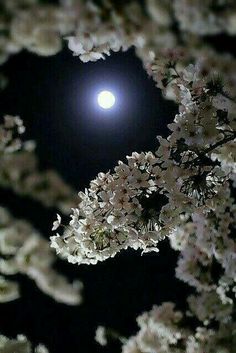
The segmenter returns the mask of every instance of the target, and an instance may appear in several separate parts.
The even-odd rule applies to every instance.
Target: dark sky
[[[163,99],[155,84],[147,75],[132,51],[113,54],[105,61],[83,64],[68,51],[64,51],[58,55],[50,58],[42,58],[24,52],[10,59],[2,69],[9,78],[9,85],[0,96],[0,113],[18,114],[24,119],[27,130],[27,138],[35,139],[38,146],[37,150],[42,167],[52,167],[60,172],[68,182],[75,186],[78,191],[83,189],[98,172],[112,169],[119,159],[123,159],[133,151],[155,150],[156,142],[156,135],[167,133],[166,125],[173,120],[176,109],[175,105]],[[127,337],[136,331],[135,319],[138,314],[150,309],[152,305],[171,300],[183,305],[186,292],[186,286],[174,278],[175,253],[169,249],[168,245],[165,241],[160,247],[161,252],[142,256],[137,252],[127,251],[112,259],[94,266],[74,266],[58,260],[57,267],[71,278],[80,278],[84,283],[84,303],[78,307],[70,307],[56,303],[38,290],[30,280],[20,278],[22,286],[22,298],[18,301],[0,306],[0,332],[9,336],[14,336],[18,333],[26,334],[33,342],[42,342],[47,345],[51,353],[96,353],[102,350],[93,340],[95,328],[99,325],[112,327]],[[27,218],[48,238],[51,234],[51,226],[56,210],[46,210],[36,202],[15,195],[9,191],[0,190],[1,204],[8,206],[16,216]],[[100,89],[111,89],[117,96],[117,105],[113,110],[105,111],[98,108],[94,103],[94,96]],[[119,352],[119,346],[112,346],[103,352]]]
[[[115,53],[104,61],[102,60],[92,63],[83,64],[77,57],[73,57],[71,52],[66,50],[57,56],[48,58],[39,57],[24,53],[12,58],[3,68],[10,80],[10,85],[1,96],[1,113],[18,114],[24,119],[29,137],[37,140],[38,150],[42,163],[55,167],[71,182],[80,189],[87,185],[89,180],[95,177],[98,172],[107,170],[115,166],[118,160],[135,151],[148,150],[156,146],[156,135],[164,132],[167,123],[173,119],[173,104],[162,99],[159,91],[143,69],[141,63],[134,55],[132,50],[125,53]],[[98,107],[94,101],[95,93],[103,89],[111,89],[117,97],[117,103],[114,109],[105,111]],[[65,169],[65,163],[71,167]]]

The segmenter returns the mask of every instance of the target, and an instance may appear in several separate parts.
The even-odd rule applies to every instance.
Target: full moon
[[[101,91],[98,95],[97,100],[100,107],[104,109],[110,109],[115,103],[115,97],[112,92],[108,91]]]

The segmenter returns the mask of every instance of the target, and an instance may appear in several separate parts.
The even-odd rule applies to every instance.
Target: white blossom
[[[98,326],[96,330],[95,336],[95,340],[102,346],[106,346],[107,344],[106,331],[105,327],[101,326]]]
[[[46,347],[40,344],[33,349],[31,344],[28,339],[24,336],[23,335],[19,335],[14,339],[7,338],[6,336],[0,335],[0,353],[49,353],[49,352]]]

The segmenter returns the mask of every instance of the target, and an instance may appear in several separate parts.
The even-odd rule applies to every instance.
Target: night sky
[[[83,64],[66,49],[58,55],[50,58],[43,58],[24,52],[12,58],[3,66],[3,71],[9,79],[9,85],[0,95],[0,114],[19,114],[24,121],[27,129],[26,138],[35,139],[37,143],[37,150],[41,166],[55,169],[77,190],[83,190],[96,175],[100,171],[106,172],[114,167],[118,160],[124,160],[125,156],[135,151],[155,150],[157,135],[168,135],[166,125],[171,122],[177,109],[175,105],[169,101],[164,100],[152,79],[148,77],[132,50],[125,53],[114,53],[104,61]],[[164,301],[175,301],[182,308],[188,288],[174,277],[174,270],[177,254],[170,249],[166,241],[160,244],[160,252],[141,256],[139,252],[128,251],[95,266],[76,266],[58,260],[57,267],[71,279],[78,278],[84,282],[84,303],[76,308],[56,303],[37,289],[34,283],[24,277],[20,277],[23,298],[12,303],[0,305],[0,332],[10,337],[22,332],[34,343],[42,342],[48,347],[51,353],[76,353],[119,352],[119,346],[115,345],[102,349],[94,340],[94,333],[97,326],[102,325],[113,328],[125,336],[133,335],[137,328],[134,318],[146,310],[150,310],[153,304],[159,304]],[[15,216],[27,219],[48,238],[51,234],[52,222],[55,218],[56,210],[43,208],[39,203],[14,195],[12,192],[0,189],[1,204],[10,208]],[[110,89],[116,95],[117,103],[113,110],[104,111],[95,104],[96,93],[103,89]]]

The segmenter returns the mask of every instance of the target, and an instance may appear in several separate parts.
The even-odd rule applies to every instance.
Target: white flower
[[[52,232],[53,231],[54,231],[58,229],[60,227],[61,223],[61,217],[58,213],[57,216],[57,220],[53,222]]]
[[[97,342],[102,346],[106,346],[107,344],[106,330],[105,327],[101,326],[98,326],[96,330],[95,337],[96,342]]]

